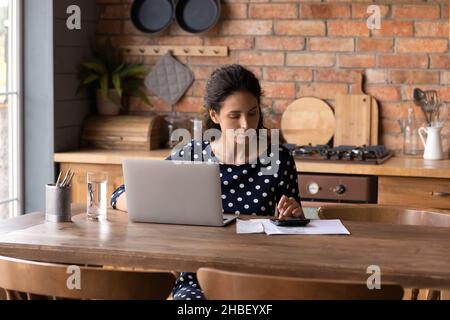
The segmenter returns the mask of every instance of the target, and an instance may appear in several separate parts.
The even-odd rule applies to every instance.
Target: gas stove
[[[303,160],[323,161],[336,162],[342,162],[346,161],[354,163],[358,163],[381,164],[391,157],[394,154],[383,145],[367,146],[366,145],[360,146],[345,146],[331,147],[327,145],[319,145],[313,146],[311,145],[299,146],[292,145],[288,146],[291,150],[294,157]]]

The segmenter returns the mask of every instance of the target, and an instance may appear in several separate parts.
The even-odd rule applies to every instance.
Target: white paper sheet
[[[295,234],[302,235],[349,235],[350,233],[341,222],[340,220],[321,220],[317,219],[311,220],[307,226],[301,227],[279,227],[275,225],[268,219],[257,219],[245,220],[237,219],[236,230],[240,234],[249,233],[265,233],[269,235]]]
[[[236,230],[238,234],[260,233],[264,233],[264,228],[262,222],[262,220],[255,219],[249,220],[245,220],[237,219]]]

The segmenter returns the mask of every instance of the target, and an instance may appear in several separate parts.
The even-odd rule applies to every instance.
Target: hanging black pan
[[[175,11],[173,0],[135,0],[132,5],[131,10],[131,19],[136,28],[145,33],[159,33],[169,26],[173,19]]]
[[[213,27],[216,24],[220,17],[221,9],[221,5],[220,0],[179,0],[176,5],[175,14],[175,18],[179,26],[185,31],[192,33],[202,33],[207,31]]]

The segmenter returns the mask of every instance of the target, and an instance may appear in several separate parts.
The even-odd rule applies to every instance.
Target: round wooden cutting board
[[[323,144],[327,144],[333,136],[335,128],[335,117],[332,108],[324,101],[320,99],[311,97],[305,97],[296,100],[287,107],[282,116],[281,123],[281,131],[287,143],[299,145],[306,145],[310,144],[314,145]]]

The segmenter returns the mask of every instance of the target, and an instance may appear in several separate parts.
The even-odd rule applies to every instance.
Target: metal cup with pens
[[[45,186],[46,194],[46,200],[45,215],[46,221],[53,222],[71,222],[71,182],[73,178],[75,173],[69,169],[62,180],[61,179],[63,172],[61,171],[55,184],[48,184]]]

